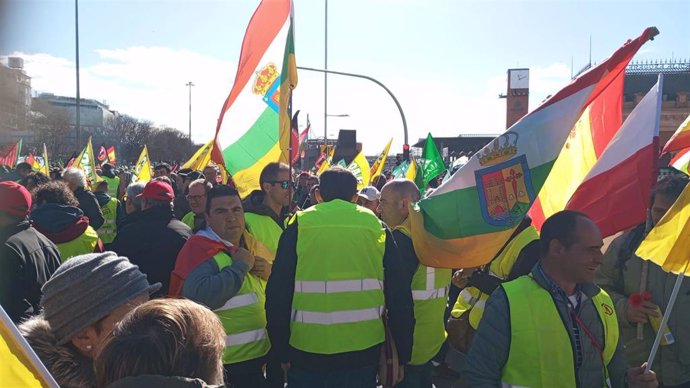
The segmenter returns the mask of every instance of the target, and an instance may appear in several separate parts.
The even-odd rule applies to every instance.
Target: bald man
[[[399,248],[401,258],[410,277],[414,304],[415,326],[413,340],[412,356],[409,364],[405,366],[404,381],[396,387],[432,387],[432,368],[431,359],[438,353],[446,338],[444,319],[448,288],[450,284],[451,276],[451,270],[427,267],[420,263],[415,253],[409,230],[405,223],[409,214],[409,205],[421,199],[419,190],[413,181],[405,179],[397,179],[389,182],[382,188],[378,210],[383,220],[393,231],[393,236]]]

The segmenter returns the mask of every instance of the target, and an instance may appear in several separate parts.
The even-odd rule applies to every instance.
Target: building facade
[[[22,58],[14,57],[9,57],[6,65],[0,63],[0,136],[12,136],[21,131],[22,132],[28,130],[29,114],[31,107],[31,79],[26,73],[23,68],[23,62]]]

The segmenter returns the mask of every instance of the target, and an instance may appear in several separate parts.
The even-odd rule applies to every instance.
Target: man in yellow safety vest
[[[393,236],[399,248],[401,260],[406,270],[405,279],[411,283],[412,295],[414,303],[415,326],[411,359],[409,364],[405,366],[404,380],[397,387],[432,387],[432,368],[431,359],[438,353],[446,339],[444,316],[451,277],[451,270],[428,267],[420,263],[415,253],[409,230],[405,223],[409,213],[409,204],[420,200],[420,193],[415,183],[408,179],[397,179],[387,183],[381,190],[378,209],[384,222],[393,230]]]
[[[383,318],[387,308],[389,328],[396,343],[400,366],[407,364],[411,355],[414,318],[410,279],[405,279],[405,272],[391,233],[372,211],[355,204],[357,197],[357,180],[351,172],[341,168],[333,168],[322,173],[320,177],[320,203],[303,211],[298,211],[281,237],[272,274],[268,282],[266,294],[267,328],[276,354],[287,371],[288,385],[292,387],[375,387],[381,347],[385,337]],[[402,380],[403,367],[392,379]]]
[[[477,332],[472,342],[465,367],[468,385],[472,387],[625,387],[657,387],[656,375],[652,372],[644,374],[644,366],[626,370],[619,341],[619,330],[614,305],[607,293],[593,283],[596,272],[603,260],[601,249],[603,245],[602,236],[596,224],[585,214],[574,211],[561,211],[550,217],[542,226],[540,242],[541,259],[530,274],[503,284],[489,298]]]

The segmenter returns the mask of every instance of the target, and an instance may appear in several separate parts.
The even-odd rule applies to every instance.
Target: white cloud
[[[163,47],[130,47],[123,49],[100,49],[95,51],[99,58],[97,63],[81,68],[81,97],[106,101],[112,109],[162,125],[169,125],[186,133],[188,124],[188,90],[185,84],[190,80],[196,85],[192,90],[192,110],[193,140],[200,144],[213,136],[220,109],[230,90],[237,65],[188,50],[175,50]],[[462,79],[446,79],[440,76],[425,74],[412,77],[395,76],[384,81],[399,100],[406,115],[411,144],[431,131],[434,136],[456,136],[461,133],[470,134],[499,134],[505,126],[505,101],[498,98],[498,94],[505,92],[506,78],[505,74],[478,81],[479,90],[466,89]],[[358,141],[363,142],[365,154],[378,154],[390,137],[394,137],[393,151],[400,152],[403,142],[401,118],[392,100],[382,88],[368,81],[331,75],[329,79],[329,114],[350,114],[348,118],[329,118],[329,136],[336,137],[338,129],[358,129]],[[36,91],[71,96],[75,94],[75,66],[72,60],[40,53],[36,54],[12,53],[24,58],[26,71],[32,78],[32,88]],[[310,113],[314,137],[323,137],[323,75],[300,70],[298,86],[294,93],[294,109],[302,109],[300,120],[304,126],[306,114]],[[560,62],[544,67],[533,66],[531,70],[531,107],[533,108],[549,94],[555,93],[569,81],[570,68]]]

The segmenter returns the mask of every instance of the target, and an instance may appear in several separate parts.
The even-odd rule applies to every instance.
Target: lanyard
[[[584,324],[581,320],[577,312],[573,309],[571,304],[569,302],[569,311],[572,317],[575,321],[577,325],[587,336],[590,340],[592,344],[598,351],[602,362],[605,382],[605,387],[610,387],[608,372],[608,368],[604,359],[603,348],[600,343],[591,332]],[[578,297],[578,309],[580,308],[581,302]]]

